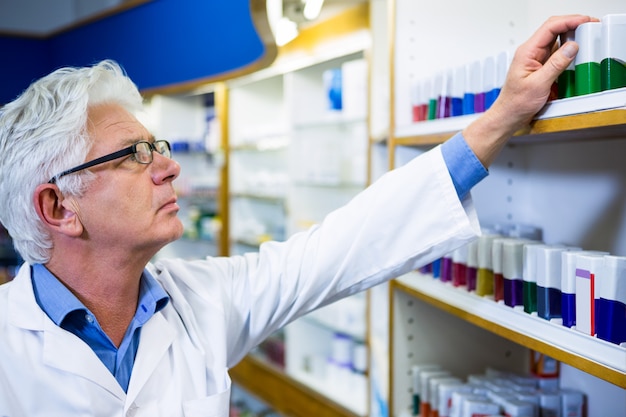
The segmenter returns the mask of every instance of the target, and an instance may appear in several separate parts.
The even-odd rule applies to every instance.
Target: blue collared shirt
[[[138,347],[141,327],[157,312],[164,308],[169,298],[158,282],[145,270],[141,279],[138,309],[118,349],[102,330],[96,318],[68,289],[41,264],[35,264],[33,268],[32,280],[36,299],[43,311],[60,327],[73,333],[87,343],[115,377],[123,389],[127,391]],[[464,198],[474,185],[487,176],[488,172],[480,162],[467,144],[460,132],[442,145],[442,153],[459,198]]]
[[[157,281],[145,270],[141,278],[138,307],[119,348],[115,346],[108,336],[104,333],[96,318],[75,295],[71,292],[44,266],[36,263],[32,268],[32,279],[35,297],[39,305],[55,324],[77,336],[90,346],[103,363],[114,376],[122,388],[127,391],[136,354],[138,347],[141,327],[157,312],[164,308],[170,299]]]
[[[441,151],[459,198],[463,199],[475,185],[488,175],[488,171],[482,164],[468,145],[461,133],[458,133],[442,144]]]

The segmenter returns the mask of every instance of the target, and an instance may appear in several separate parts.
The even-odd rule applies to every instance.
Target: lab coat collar
[[[45,327],[45,322],[49,321],[53,324],[51,320],[39,306],[36,301],[31,279],[31,266],[26,263],[19,269],[17,276],[10,283],[8,298],[8,319],[11,324],[27,330],[43,331]]]
[[[42,361],[45,365],[86,378],[101,386],[122,401],[131,405],[173,342],[176,330],[167,321],[161,312],[157,312],[143,327],[136,361],[133,370],[127,395],[114,377],[89,346],[76,336],[56,325],[43,311],[36,302],[32,286],[30,265],[24,264],[10,285],[8,297],[8,319],[10,324],[28,331],[36,331],[43,332],[43,356]]]
[[[43,355],[41,359],[43,364],[66,372],[72,373],[92,381],[101,386],[121,400],[125,400],[126,395],[121,387],[114,377],[89,346],[73,334],[57,326],[38,305],[35,298],[31,278],[31,270],[30,265],[24,264],[12,282],[8,297],[8,308],[9,322],[14,325],[27,331],[43,332]]]
[[[64,330],[57,326],[51,321],[45,324],[44,333],[43,362],[46,365],[56,368],[65,372],[72,373],[89,380],[99,385],[108,391],[121,401],[125,401],[126,394],[112,374],[101,361],[90,347],[76,336],[71,333]]]
[[[174,327],[169,323],[161,312],[157,312],[141,329],[141,335],[138,349],[127,393],[127,404],[132,404],[140,393],[142,388],[146,383],[159,364],[173,342],[176,334]]]

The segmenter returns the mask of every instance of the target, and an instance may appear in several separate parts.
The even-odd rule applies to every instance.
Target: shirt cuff
[[[457,194],[461,200],[466,196],[475,185],[488,175],[488,171],[478,159],[465,140],[461,132],[459,132],[441,145],[441,151],[456,190]]]

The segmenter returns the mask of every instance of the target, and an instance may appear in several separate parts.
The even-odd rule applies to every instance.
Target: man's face
[[[132,155],[108,162],[90,169],[96,176],[82,197],[76,199],[78,215],[85,229],[84,237],[94,244],[93,249],[120,250],[138,257],[151,257],[166,244],[179,238],[184,230],[177,216],[179,210],[172,182],[180,174],[180,167],[175,161],[153,151],[153,161],[149,164],[141,164],[134,160]],[[154,138],[137,119],[117,104],[102,104],[88,109],[88,132],[93,141],[93,145],[85,160],[91,160],[127,147],[141,140],[153,142]]]

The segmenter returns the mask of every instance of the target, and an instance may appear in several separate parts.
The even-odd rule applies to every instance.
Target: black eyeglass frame
[[[146,162],[142,162],[139,158],[136,158],[138,163],[146,165],[152,163],[153,159],[153,152],[156,152],[169,158],[171,157],[171,144],[166,140],[158,140],[153,143],[146,141],[140,141],[128,147],[92,160],[62,172],[52,177],[48,182],[50,184],[55,184],[58,179],[64,176],[101,164],[133,154],[137,153],[137,145],[143,143],[147,144],[150,150],[150,160]],[[165,144],[166,146],[164,152],[160,152],[157,147],[157,144]]]

